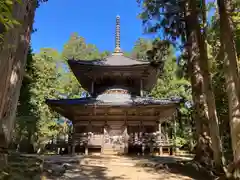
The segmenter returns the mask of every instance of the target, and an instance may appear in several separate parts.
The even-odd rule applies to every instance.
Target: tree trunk
[[[200,26],[198,18],[198,13],[196,9],[196,1],[190,0],[189,3],[189,9],[187,10],[188,14],[187,18],[188,30],[188,38],[191,42],[192,59],[190,63],[195,63],[191,66],[195,67],[195,73],[193,69],[194,74],[198,73],[198,79],[201,79],[202,83],[201,87],[197,87],[204,91],[204,96],[197,100],[194,100],[195,97],[193,95],[193,101],[205,101],[208,107],[204,107],[199,103],[198,103],[200,107],[198,107],[200,112],[204,113],[207,109],[206,115],[208,116],[210,132],[212,143],[213,156],[216,168],[221,169],[223,164],[222,159],[223,156],[219,130],[218,119],[216,111],[215,101],[209,69],[207,52],[204,33],[202,34],[200,30]],[[202,139],[200,133],[203,132],[200,122],[196,122],[198,132],[198,138],[199,142],[198,142],[200,146],[202,145],[201,140]],[[200,90],[194,87],[196,82],[192,82],[193,91],[198,91]],[[202,135],[206,136],[206,133],[202,134]],[[192,75],[195,76],[197,75]]]
[[[240,160],[240,145],[239,143],[240,139],[239,135],[240,133],[240,99],[239,92],[240,94],[239,75],[237,61],[237,56],[234,38],[234,34],[233,32],[234,28],[232,22],[231,16],[229,16],[229,12],[231,12],[231,0],[218,0],[218,6],[220,22],[220,36],[221,48],[222,58],[224,58],[225,69],[224,73],[225,73],[226,88],[228,97],[229,113],[229,120],[231,132],[232,149],[233,151],[234,161],[235,165],[240,163],[236,163]],[[233,169],[235,178],[240,178],[240,166],[236,166],[234,170]]]
[[[15,3],[13,6],[13,16],[22,24],[5,33],[3,38],[4,42],[0,48],[0,149],[7,149],[9,144],[11,140],[11,135],[13,128],[16,113],[16,109],[18,101],[24,70],[27,55],[30,41],[30,36],[32,31],[32,27],[36,5],[36,2],[32,0],[22,0],[21,3]],[[5,152],[0,152],[0,164],[4,166],[7,162],[7,157]]]
[[[199,61],[202,77],[203,75],[203,88],[206,99],[207,106],[208,112],[209,123],[210,133],[212,144],[213,155],[215,166],[218,170],[222,170],[223,168],[223,153],[221,139],[220,140],[219,124],[216,110],[215,97],[213,90],[212,83],[212,78],[210,73],[208,56],[207,51],[206,37],[205,32],[201,33],[200,23],[196,23],[197,42],[200,54]],[[193,1],[191,10],[192,9],[194,16],[195,22],[198,22],[198,17],[196,13],[196,0],[195,3]],[[202,3],[206,3],[203,0]],[[204,13],[206,13],[205,10]]]
[[[208,119],[208,115],[206,107],[206,102],[204,97],[203,88],[203,78],[200,69],[199,60],[199,49],[197,44],[196,35],[196,30],[193,26],[196,24],[193,20],[193,14],[189,6],[189,2],[185,4],[185,10],[184,8],[186,23],[186,33],[187,43],[188,63],[188,73],[190,78],[192,89],[192,94],[194,106],[193,107],[193,119],[195,123],[196,129],[196,134],[197,144],[195,148],[195,157],[194,159],[202,164],[209,165],[209,163],[212,159],[211,154],[212,156],[212,152],[208,144],[204,144],[202,140],[209,134]]]

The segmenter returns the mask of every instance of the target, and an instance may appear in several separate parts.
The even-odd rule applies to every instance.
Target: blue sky
[[[34,26],[37,30],[32,36],[32,47],[35,53],[41,48],[46,47],[54,48],[60,51],[72,32],[78,32],[80,36],[84,37],[87,43],[95,44],[100,50],[108,50],[112,51],[114,48],[115,20],[116,15],[120,15],[121,19],[121,46],[124,51],[130,51],[134,45],[134,42],[140,37],[151,37],[149,36],[143,35],[143,30],[141,20],[136,17],[141,10],[135,0],[100,0],[102,1],[94,0],[86,0],[88,1],[80,0],[49,0],[48,2],[43,4],[37,9]]]

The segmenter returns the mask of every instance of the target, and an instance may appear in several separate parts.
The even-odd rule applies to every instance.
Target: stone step
[[[117,152],[112,149],[104,149],[103,152],[103,154],[109,154],[109,155],[113,154],[117,154]]]

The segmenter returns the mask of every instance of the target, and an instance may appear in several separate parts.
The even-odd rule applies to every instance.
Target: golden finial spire
[[[122,52],[120,46],[120,16],[118,16],[120,15],[116,16],[116,22],[115,37],[115,47],[114,54],[122,54]]]

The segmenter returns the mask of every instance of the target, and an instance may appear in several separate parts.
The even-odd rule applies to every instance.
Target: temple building
[[[120,18],[118,15],[116,19],[115,51],[109,56],[101,60],[94,60],[90,61],[69,59],[68,63],[72,71],[81,85],[90,95],[89,97],[74,99],[62,99],[54,100],[48,99],[46,102],[53,110],[72,121],[73,129],[71,137],[71,142],[69,139],[69,151],[74,154],[81,151],[87,155],[90,151],[98,149],[102,154],[125,154],[133,152],[143,154],[152,153],[156,151],[161,154],[164,147],[168,148],[175,147],[175,139],[174,133],[176,128],[174,128],[175,120],[180,101],[176,98],[168,99],[156,99],[146,96],[146,92],[150,92],[155,85],[161,73],[161,64],[153,64],[149,61],[137,60],[124,56],[120,46]],[[166,132],[165,127],[170,127]],[[172,126],[167,126],[168,123]]]

